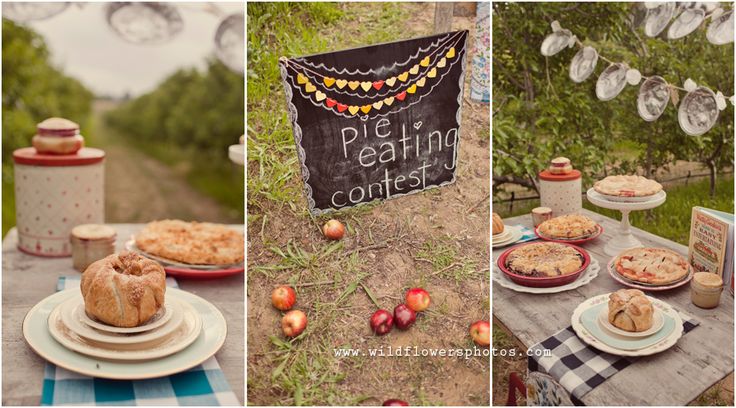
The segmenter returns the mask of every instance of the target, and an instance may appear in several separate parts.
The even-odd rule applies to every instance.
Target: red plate
[[[543,236],[538,230],[539,226],[536,227],[534,231],[536,236],[543,240],[553,242],[571,244],[579,245],[595,239],[603,233],[603,227],[597,223],[597,231],[591,235],[585,238],[579,239],[555,239]]]
[[[241,266],[223,269],[203,270],[188,269],[186,268],[170,266],[164,266],[164,269],[169,276],[185,278],[202,279],[211,279],[220,278],[233,275],[236,275],[244,272],[244,266]]]
[[[515,250],[527,245],[538,244],[534,242],[529,242],[511,248],[503,252],[497,260],[497,264],[500,270],[510,279],[514,282],[523,286],[543,288],[560,286],[568,284],[574,281],[583,273],[590,263],[590,256],[585,250],[577,246],[562,242],[559,244],[570,246],[580,253],[583,257],[583,264],[579,270],[567,275],[552,277],[529,277],[513,273],[506,268],[505,261],[509,254]]]

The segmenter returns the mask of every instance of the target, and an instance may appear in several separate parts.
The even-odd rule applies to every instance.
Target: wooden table
[[[610,378],[582,397],[582,401],[588,405],[666,405],[679,406],[686,405],[734,370],[734,298],[726,291],[722,294],[720,306],[707,311],[691,304],[689,284],[676,289],[652,294],[700,321],[700,326],[683,336],[673,348],[656,355],[638,358],[636,362]],[[601,265],[601,272],[592,282],[579,288],[561,293],[542,295],[519,293],[494,284],[492,309],[495,317],[527,348],[543,340],[571,324],[570,319],[574,309],[583,301],[593,296],[614,291],[624,287],[612,279],[606,270],[606,266],[611,257],[604,254],[603,249],[605,242],[617,232],[618,221],[583,209],[585,214],[603,226],[605,232],[597,239],[582,245]],[[687,247],[633,227],[632,232],[645,246],[666,247],[687,256]],[[533,227],[530,215],[504,219],[505,225],[522,225]],[[493,251],[493,261],[507,248],[500,248]]]
[[[35,304],[56,291],[57,278],[64,275],[75,275],[79,274],[72,266],[71,258],[44,258],[24,254],[17,249],[17,232],[14,227],[3,240],[2,277],[2,364],[2,405],[39,405],[41,396],[45,361],[31,350],[25,342],[22,333],[22,322],[26,314]],[[216,357],[230,385],[242,404],[244,391],[244,274],[209,280],[177,279],[180,287],[209,301],[219,308],[228,322],[228,332],[226,340]],[[125,242],[134,233],[142,228],[144,224],[111,224],[117,231],[116,249],[122,250]]]

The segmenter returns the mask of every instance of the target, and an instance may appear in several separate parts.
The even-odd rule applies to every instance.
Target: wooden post
[[[434,29],[435,33],[441,33],[448,32],[452,30],[452,24],[454,5],[452,2],[435,2],[435,14]]]

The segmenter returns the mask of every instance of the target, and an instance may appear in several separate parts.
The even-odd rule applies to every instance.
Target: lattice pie
[[[186,222],[178,220],[165,220],[150,222],[135,238],[136,246],[142,251],[171,260],[192,264],[221,265],[227,265],[241,263],[244,259],[244,238],[242,233],[219,224],[192,222]]]
[[[539,233],[546,237],[553,238],[569,239],[576,238],[583,238],[596,232],[598,227],[595,221],[583,215],[574,214],[570,214],[553,218],[540,224],[538,228]]]
[[[633,248],[625,251],[619,255],[615,262],[616,271],[623,276],[631,280],[644,283],[660,285],[675,282],[680,280],[687,276],[689,269],[688,263],[684,257],[670,250],[661,248]]]
[[[535,243],[526,245],[512,251],[505,260],[506,267],[512,272],[521,275],[533,277],[552,277],[570,274],[579,271],[584,262],[583,256],[575,249],[568,245],[551,242],[545,242],[543,243]]]
[[[662,185],[657,182],[638,175],[618,175],[614,176],[609,176],[595,183],[593,189],[600,194],[624,197],[644,197],[656,194],[662,190]]]

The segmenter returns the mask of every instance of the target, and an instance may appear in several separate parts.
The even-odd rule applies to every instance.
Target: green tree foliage
[[[238,139],[244,132],[244,78],[232,72],[218,60],[210,59],[205,73],[194,69],[181,69],[164,80],[155,90],[127,102],[106,114],[105,119],[108,125],[129,142],[168,164],[186,163],[188,168],[187,177],[194,186],[242,215],[244,187],[242,168],[234,167],[227,157],[228,146],[237,143]]]
[[[614,101],[602,102],[595,97],[595,80],[608,64],[600,59],[593,75],[581,84],[576,84],[569,79],[569,64],[578,48],[567,49],[552,57],[541,56],[540,44],[551,31],[550,23],[555,20],[578,36],[580,41],[597,49],[600,54],[616,61],[626,62],[646,76],[661,75],[670,83],[681,86],[688,77],[699,84],[733,94],[733,47],[712,45],[705,38],[705,25],[682,40],[646,39],[641,29],[634,29],[629,25],[632,3],[495,3],[493,24],[494,54],[493,62],[495,107],[494,118],[494,188],[509,182],[536,189],[536,175],[554,156],[568,156],[577,168],[585,169],[586,181],[607,173],[626,173],[641,169],[647,175],[678,160],[700,161],[712,169],[714,189],[716,171],[733,161],[733,108],[730,104],[721,114],[717,125],[702,137],[689,137],[679,128],[676,108],[671,104],[657,121],[648,124],[638,116],[636,105],[638,87],[628,86]],[[620,146],[632,147],[630,154],[620,155]]]
[[[31,139],[35,133],[35,124],[49,117],[58,116],[67,118],[83,125],[89,119],[93,94],[78,81],[65,75],[50,63],[48,50],[42,37],[29,28],[16,24],[9,20],[2,19],[2,124],[3,146],[2,150],[3,172],[2,186],[3,194],[3,236],[15,223],[15,215],[12,162],[12,152],[19,147],[30,146]]]

